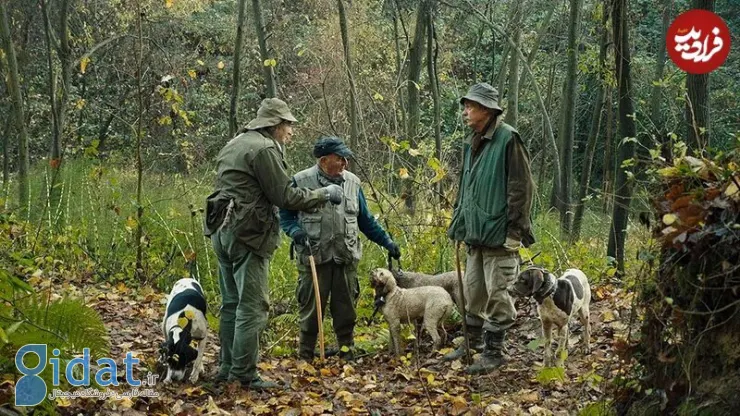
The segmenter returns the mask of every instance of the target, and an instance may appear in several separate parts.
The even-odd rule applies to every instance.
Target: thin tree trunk
[[[422,0],[418,9],[414,38],[410,53],[409,70],[407,84],[408,109],[407,128],[406,136],[414,149],[418,146],[417,140],[420,117],[419,94],[420,88],[419,83],[422,64],[422,60],[424,55],[424,45],[427,29],[427,24],[429,17],[429,4],[427,0]],[[409,212],[413,213],[415,208],[414,188],[412,181],[407,181],[405,200],[405,204]]]
[[[544,184],[549,151],[547,146],[548,142],[545,131],[546,129],[544,125],[545,121],[543,119],[543,133],[541,145],[543,154],[540,163],[540,168],[538,178],[538,184]],[[552,94],[557,64],[556,60],[553,59],[548,82],[547,91],[546,108],[548,112],[551,108]],[[527,147],[530,148],[529,141]],[[553,185],[556,183],[554,180]]]
[[[533,68],[534,61],[536,57],[539,50],[539,46],[544,38],[546,34],[556,7],[551,7],[541,25],[538,31],[538,33],[532,48],[527,56],[527,65]],[[521,74],[519,83],[521,88],[526,85],[526,79],[523,74]]]
[[[710,120],[709,83],[709,73],[704,74],[687,74],[686,84],[688,99],[685,112],[687,131],[686,135],[687,139],[687,146],[691,149],[703,149],[710,145]],[[701,9],[714,12],[715,6],[715,0],[692,0],[692,9]]]
[[[8,185],[9,181],[9,147],[10,143],[9,138],[11,130],[13,115],[12,105],[8,112],[5,121],[3,132],[2,140],[3,148],[2,155],[3,153],[3,171],[2,175],[3,185],[2,190],[5,191]]]
[[[570,227],[572,218],[571,195],[573,163],[573,150],[575,131],[575,114],[577,107],[577,75],[579,19],[581,4],[581,0],[570,0],[570,13],[568,43],[568,56],[565,85],[563,94],[565,101],[563,108],[561,128],[559,136],[562,137],[562,151],[560,155],[561,159],[562,173],[559,191],[559,200],[561,231],[563,237],[568,237],[570,233]]]
[[[509,65],[509,87],[507,95],[506,115],[504,121],[508,124],[515,127],[517,126],[518,116],[519,73],[519,58],[518,54],[512,54]],[[521,4],[519,1],[511,2],[512,12],[510,20],[513,30],[512,39],[516,46],[516,48],[520,48],[521,28],[521,14],[520,10]]]
[[[604,94],[605,74],[605,63],[607,54],[608,36],[607,22],[608,18],[607,9],[605,6],[602,10],[603,15],[600,28],[601,36],[598,70],[598,75],[595,100],[586,152],[584,156],[578,196],[575,202],[576,206],[571,235],[571,241],[576,241],[580,238],[580,234],[585,207],[585,199],[590,187],[590,180],[592,167],[596,146],[600,132]]]
[[[136,71],[138,106],[138,116],[136,132],[136,155],[137,177],[136,204],[137,202],[137,218],[136,239],[135,243],[136,249],[136,266],[135,277],[142,282],[145,277],[143,262],[143,248],[142,243],[143,227],[142,222],[143,218],[142,189],[143,168],[141,151],[142,147],[143,121],[144,114],[143,101],[142,79],[143,65],[143,36],[140,0],[137,0],[137,28],[138,34],[137,57],[137,67]]]
[[[405,109],[402,89],[400,88],[403,69],[403,63],[401,55],[400,38],[398,27],[398,9],[394,8],[393,22],[395,51],[397,81],[395,86],[395,90],[397,94],[397,104],[400,111],[400,125],[405,127],[406,125]]]
[[[241,55],[243,42],[244,24],[246,16],[246,0],[239,0],[238,7],[238,12],[236,36],[234,49],[232,87],[231,94],[229,120],[229,137],[234,137],[238,129],[238,107],[240,88],[240,77]]]
[[[8,69],[8,88],[14,110],[15,122],[19,138],[18,141],[18,155],[19,159],[18,166],[19,200],[20,212],[25,213],[28,202],[29,192],[28,171],[29,173],[29,159],[28,136],[25,121],[23,101],[18,70],[18,65],[14,46],[13,46],[6,6],[6,0],[0,1],[0,38],[2,38],[2,45],[5,52]]]
[[[266,97],[276,97],[277,93],[277,89],[275,75],[273,66],[269,64],[265,65],[271,59],[267,43],[267,38],[260,0],[252,0],[254,19],[256,31],[259,47],[266,87]]]
[[[349,36],[348,31],[348,22],[344,4],[344,0],[337,0],[340,22],[340,28],[344,52],[345,66],[349,82],[350,90],[350,136],[349,141],[351,146],[359,140],[358,117],[358,101],[353,69]]]
[[[508,61],[511,49],[511,46],[507,44],[506,49],[505,47],[501,59],[501,61],[497,77],[497,89],[500,97],[503,94],[505,86],[505,82],[507,79],[507,75]]]
[[[442,161],[442,147],[441,124],[440,103],[438,81],[436,68],[437,58],[436,37],[433,16],[430,16],[428,23],[427,40],[427,66],[429,83],[433,102],[434,122],[435,154],[438,161]],[[437,182],[436,187],[440,203],[444,203],[444,196],[442,193],[441,180]]]
[[[614,158],[613,153],[614,142],[613,131],[614,120],[613,119],[614,111],[612,103],[612,87],[607,87],[605,104],[606,118],[606,126],[604,142],[605,146],[603,165],[603,180],[602,193],[604,197],[603,206],[603,211],[605,214],[611,211],[613,198],[613,180],[614,176],[613,161]]]
[[[628,0],[614,0],[612,19],[615,49],[615,61],[617,69],[619,121],[620,138],[636,138],[636,131],[632,95],[629,36],[627,22]],[[624,273],[625,246],[626,231],[632,194],[632,183],[627,172],[631,168],[622,166],[623,162],[634,157],[634,141],[619,140],[620,145],[615,187],[615,198],[607,252],[609,256],[616,258],[619,272]]]
[[[663,16],[661,36],[657,44],[657,51],[654,81],[659,82],[663,78],[666,60],[666,34],[669,27],[672,10],[672,0],[663,0]],[[650,101],[650,118],[653,125],[653,130],[662,142],[664,138],[661,132],[663,131],[663,121],[661,112],[662,86],[653,84],[651,91]]]

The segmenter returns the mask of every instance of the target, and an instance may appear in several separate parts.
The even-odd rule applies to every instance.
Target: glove
[[[302,229],[299,230],[293,234],[293,240],[296,245],[300,245],[302,246],[306,245],[306,244],[308,240],[308,234]]]
[[[400,259],[401,255],[400,249],[398,245],[395,242],[391,241],[386,248],[387,248],[388,251],[391,257],[397,260]]]
[[[341,203],[343,199],[343,190],[341,186],[335,184],[331,184],[323,189],[327,192],[329,202],[335,205],[337,205]]]

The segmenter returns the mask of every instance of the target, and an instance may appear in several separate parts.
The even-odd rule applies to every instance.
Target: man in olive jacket
[[[342,188],[334,184],[314,190],[292,187],[284,159],[284,147],[292,138],[292,123],[296,122],[286,103],[276,98],[263,100],[255,118],[240,133],[226,144],[217,157],[216,191],[208,197],[204,230],[206,236],[210,236],[219,262],[219,281],[222,300],[220,323],[220,366],[216,381],[239,381],[243,386],[254,389],[275,388],[277,384],[261,379],[256,369],[260,334],[267,324],[269,305],[268,271],[269,261],[280,241],[278,207],[296,210],[315,210],[328,202],[339,204],[344,200]]]
[[[516,317],[514,302],[507,290],[518,274],[520,259],[518,251],[522,245],[527,247],[534,242],[530,219],[534,185],[531,175],[528,153],[517,131],[499,119],[502,111],[498,104],[498,92],[486,82],[471,86],[469,92],[459,101],[464,105],[463,116],[471,131],[464,146],[464,158],[459,189],[448,234],[451,239],[465,242],[468,248],[464,287],[468,328],[471,347],[482,352],[481,357],[466,370],[471,374],[486,373],[502,365],[506,330],[513,324]],[[466,352],[464,345],[444,357],[449,361],[462,357]]]
[[[318,332],[317,312],[309,256],[313,254],[317,270],[322,313],[328,304],[333,318],[333,325],[339,347],[339,357],[348,360],[353,360],[353,332],[356,321],[355,304],[360,291],[357,275],[357,266],[362,254],[359,231],[375,243],[387,249],[391,256],[397,259],[401,256],[399,248],[375,219],[369,209],[358,177],[345,169],[353,153],[338,137],[322,137],[315,143],[313,154],[317,159],[317,164],[298,173],[293,177],[295,186],[316,189],[333,183],[343,187],[345,199],[342,204],[326,206],[315,213],[303,212],[287,209],[280,209],[280,220],[283,231],[294,240],[299,276],[296,295],[300,308],[300,338],[299,357],[309,360],[313,359]]]

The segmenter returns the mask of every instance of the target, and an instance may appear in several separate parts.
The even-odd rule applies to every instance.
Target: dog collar
[[[556,286],[555,280],[553,275],[548,271],[543,269],[544,274],[545,276],[544,281],[542,286],[533,296],[539,304],[543,303],[544,299],[550,296],[555,292]]]

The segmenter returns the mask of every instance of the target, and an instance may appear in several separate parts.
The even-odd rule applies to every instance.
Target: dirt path
[[[196,386],[188,383],[165,386],[160,383],[154,388],[160,397],[107,400],[80,399],[59,402],[60,410],[66,414],[121,414],[125,415],[154,414],[182,415],[189,414],[275,414],[286,415],[353,414],[536,414],[572,414],[590,403],[605,400],[605,391],[619,370],[619,360],[614,351],[617,340],[626,336],[629,299],[619,288],[601,287],[594,290],[595,300],[592,304],[592,353],[587,356],[583,353],[579,327],[572,330],[570,354],[563,374],[553,371],[540,371],[542,347],[535,346],[540,327],[534,307],[529,301],[519,305],[519,317],[510,337],[508,351],[510,358],[507,366],[488,375],[473,377],[466,375],[462,362],[441,363],[439,354],[430,357],[425,351],[416,358],[391,359],[385,352],[364,357],[348,365],[331,356],[324,365],[263,356],[260,368],[264,378],[280,381],[290,386],[288,390],[269,393],[248,392],[232,384],[220,392],[212,390],[209,386],[217,365],[218,343],[216,334],[211,334],[205,356],[206,373]],[[111,354],[120,364],[125,353],[131,350],[141,361],[138,367],[141,378],[155,368],[158,346],[161,341],[160,322],[164,307],[164,295],[148,289],[136,291],[121,285],[84,285],[84,297],[103,317],[111,337]],[[70,284],[64,291],[77,296],[82,294],[78,287]],[[415,344],[409,340],[407,351],[413,352]]]

